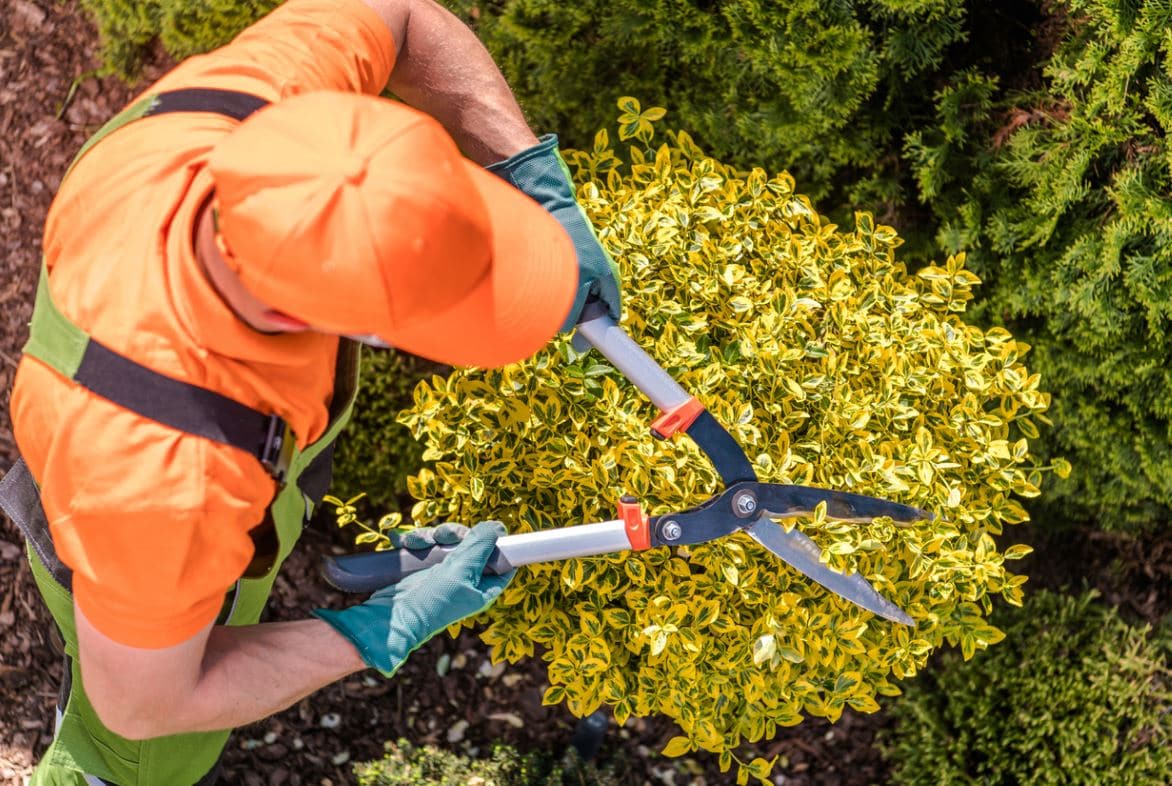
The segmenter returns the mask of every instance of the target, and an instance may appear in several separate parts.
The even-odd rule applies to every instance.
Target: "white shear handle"
[[[485,573],[500,575],[522,565],[618,552],[632,548],[624,519],[504,536],[499,539],[485,569]],[[409,575],[442,562],[457,546],[453,545],[436,546],[416,550],[403,548],[325,558],[324,575],[331,585],[346,592],[371,592],[398,582]]]
[[[599,316],[589,316],[587,320],[578,324],[577,332],[604,356],[652,402],[661,412],[671,412],[692,398],[673,378],[603,311]]]

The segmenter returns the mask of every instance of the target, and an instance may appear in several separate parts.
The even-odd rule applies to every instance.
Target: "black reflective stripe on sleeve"
[[[76,382],[97,395],[146,418],[185,432],[239,448],[254,456],[263,455],[274,418],[216,392],[168,377],[114,352],[91,338],[88,343],[80,364],[73,378]]]
[[[270,102],[250,94],[236,91],[206,88],[186,88],[177,90],[164,92],[157,95],[154,103],[144,116],[150,116],[174,112],[213,112],[239,120],[243,120]]]

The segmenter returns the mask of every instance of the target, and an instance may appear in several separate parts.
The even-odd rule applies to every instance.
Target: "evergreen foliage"
[[[187,2],[183,0],[150,0],[158,3],[161,9],[159,37],[166,51],[177,60],[208,51],[226,43],[251,24],[280,4],[281,0],[202,0],[198,2]]]
[[[131,82],[137,77],[150,46],[156,40],[161,42],[166,52],[176,60],[207,51],[227,43],[247,26],[280,4],[280,0],[209,0],[193,3],[182,0],[80,0],[95,19],[102,43],[103,70],[116,74]]]
[[[334,459],[334,475],[330,493],[346,500],[363,493],[370,506],[377,510],[398,511],[403,501],[407,499],[407,477],[421,466],[423,448],[396,419],[400,410],[410,402],[412,390],[419,381],[435,373],[444,372],[444,367],[417,357],[392,351],[364,349],[362,357],[362,379],[351,420],[338,442]]]
[[[81,5],[93,16],[101,40],[103,61],[100,71],[118,74],[126,81],[133,81],[137,76],[148,48],[160,33],[162,8],[159,0],[80,0]]]
[[[1107,527],[1142,528],[1172,519],[1172,152],[1166,138],[1172,123],[1172,6],[1165,2],[1065,0],[1057,6],[1058,44],[1038,87],[997,97],[995,83],[975,75],[964,90],[937,94],[938,132],[909,136],[908,147],[922,192],[940,221],[939,244],[949,251],[963,250],[987,286],[977,312],[984,322],[1005,325],[1035,347],[1034,364],[1052,385],[1054,432],[1036,445],[1040,455],[1064,455],[1077,469],[1048,496],[1053,518],[1092,519]]]
[[[881,745],[894,767],[892,782],[898,786],[1016,786],[1023,783],[1039,786],[1165,786],[1172,781],[1172,631],[1130,626],[1111,608],[1096,602],[1094,592],[1075,597],[1043,592],[1028,597],[1024,608],[995,613],[995,621],[1006,631],[1006,641],[966,663],[954,651],[943,655],[922,674],[891,707],[896,722]]]
[[[984,19],[1004,15],[1001,3],[959,3],[952,0],[865,0],[856,3],[801,0],[781,3],[770,0],[586,0],[574,4],[551,0],[444,0],[447,5],[470,21],[496,58],[536,127],[559,132],[568,144],[586,147],[620,95],[633,95],[672,108],[674,125],[688,130],[707,151],[728,164],[790,171],[805,193],[820,204],[865,206],[892,211],[913,202],[899,154],[904,134],[931,118],[931,85],[949,83],[964,64],[991,68],[1021,27],[1007,24],[988,36]],[[1018,3],[1013,15],[1030,19],[1034,12]],[[965,48],[975,28],[981,40]]]
[[[403,739],[386,743],[386,753],[382,760],[357,764],[354,771],[359,786],[618,786],[620,781],[613,764],[604,768],[582,761],[570,751],[562,757],[538,753],[523,754],[508,746],[496,746],[488,758],[478,758],[455,753],[432,745],[417,746]]]

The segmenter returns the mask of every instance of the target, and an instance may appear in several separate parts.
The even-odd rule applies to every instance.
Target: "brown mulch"
[[[351,764],[380,757],[383,741],[404,737],[414,742],[486,751],[496,742],[508,742],[524,750],[559,750],[569,742],[576,722],[563,707],[543,707],[544,664],[535,660],[504,668],[487,663],[486,647],[469,632],[454,640],[442,634],[416,653],[392,681],[358,675],[329,687],[272,718],[236,732],[226,754],[224,783],[251,786],[341,785],[354,782]],[[0,471],[9,466],[15,455],[7,409],[12,377],[27,330],[39,260],[40,231],[50,200],[71,157],[87,136],[127,101],[133,91],[115,78],[94,78],[96,32],[75,3],[49,0],[0,0],[0,297]],[[0,786],[21,786],[51,737],[60,664],[49,643],[49,619],[33,587],[16,528],[0,516]],[[884,716],[848,714],[835,726],[813,719],[759,746],[756,755],[783,757],[776,782],[794,786],[862,786],[886,781],[887,768],[872,745],[876,732],[888,722]],[[1060,560],[1036,561],[1039,573],[1054,572],[1042,583],[1061,586],[1071,564],[1081,566],[1083,575],[1101,577],[1107,599],[1132,607],[1137,616],[1151,619],[1168,610],[1172,539],[1140,547],[1085,532]],[[629,784],[720,784],[733,782],[732,775],[720,775],[711,756],[690,763],[665,760],[656,753],[676,731],[663,719],[634,719],[619,731],[612,725],[599,758],[623,755]],[[303,618],[312,607],[343,605],[347,600],[321,582],[316,565],[321,554],[341,548],[346,535],[329,526],[310,530],[279,578],[271,608],[272,620]],[[159,74],[168,64],[158,56],[147,75]],[[436,674],[440,662],[448,663],[445,677]]]

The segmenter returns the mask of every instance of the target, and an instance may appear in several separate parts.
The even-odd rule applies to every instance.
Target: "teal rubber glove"
[[[611,317],[617,322],[621,315],[621,287],[617,265],[600,243],[594,228],[575,198],[575,192],[568,168],[559,152],[557,135],[549,134],[541,137],[538,144],[487,168],[539,203],[566,229],[576,249],[579,268],[578,290],[568,317],[561,330],[566,333],[576,326],[587,298],[592,295],[600,299],[606,306]]]
[[[397,670],[411,653],[448,626],[485,609],[501,594],[515,574],[515,570],[503,575],[484,575],[483,571],[498,538],[506,533],[500,521],[481,522],[470,530],[460,525],[445,524],[430,530],[418,530],[402,536],[404,547],[412,548],[460,543],[442,563],[410,575],[400,582],[377,591],[365,603],[342,610],[315,609],[312,614],[328,623],[355,646],[365,663],[389,677]]]

